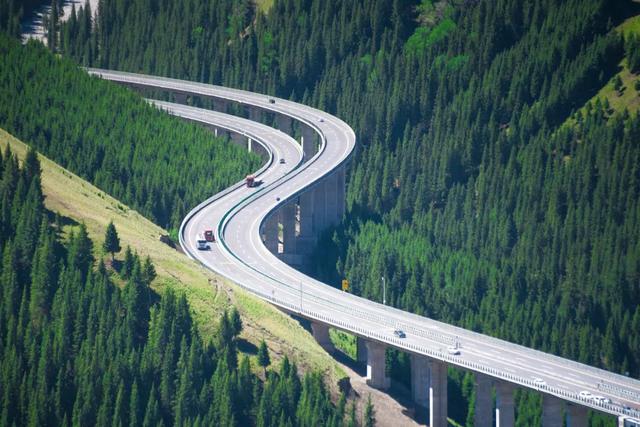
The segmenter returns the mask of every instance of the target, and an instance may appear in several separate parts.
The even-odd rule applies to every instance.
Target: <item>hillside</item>
[[[92,241],[84,224],[46,209],[41,181],[56,179],[55,184],[77,184],[79,192],[61,204],[83,204],[78,200],[99,192],[59,168],[45,179],[36,152],[29,149],[20,163],[12,151],[5,149],[0,158],[1,178],[0,244],[2,248],[0,316],[0,425],[7,425],[216,425],[230,427],[245,425],[342,425],[346,417],[355,418],[355,404],[347,408],[344,396],[334,405],[321,375],[318,371],[299,376],[297,365],[286,356],[274,367],[266,345],[262,338],[257,360],[238,354],[238,349],[250,346],[239,334],[245,327],[235,307],[219,315],[215,334],[200,334],[184,289],[168,282],[158,294],[149,285],[159,277],[152,260],[128,252],[120,267],[112,269],[91,252],[100,241]],[[4,144],[25,148],[4,133],[0,137]],[[53,170],[55,166],[47,164],[44,169]],[[113,200],[105,200],[113,208]]]
[[[626,54],[619,64],[619,71],[587,102],[594,105],[598,102],[603,105],[607,105],[609,109],[609,114],[616,112],[621,112],[626,109],[629,113],[633,114],[637,113],[640,108],[640,71],[632,72],[629,67],[629,61]],[[634,16],[626,20],[615,29],[626,39],[633,36],[640,37],[640,16]],[[584,113],[585,106],[578,111]]]
[[[62,54],[98,66],[198,80],[270,93],[310,104],[340,116],[355,129],[360,146],[348,178],[348,212],[344,222],[324,237],[317,251],[317,277],[336,285],[346,276],[357,294],[381,301],[380,276],[388,278],[387,300],[395,306],[617,372],[640,376],[640,246],[638,167],[638,117],[615,113],[636,108],[632,75],[624,68],[627,43],[615,28],[634,29],[640,5],[627,0],[502,0],[454,1],[380,0],[276,1],[267,15],[236,7],[232,0],[202,1],[191,9],[147,10],[143,1],[133,1],[121,10],[102,0],[111,13],[102,22],[107,30],[61,45]],[[533,425],[539,420],[540,403],[535,396],[518,395],[518,425]],[[410,367],[406,355],[390,351],[391,374],[406,383]],[[463,391],[461,408],[474,399],[463,374],[451,374]],[[470,414],[464,408],[455,418],[463,422]],[[561,125],[573,117],[577,125],[566,129]],[[611,85],[620,76],[624,90]],[[574,113],[589,104],[579,119]],[[253,27],[249,35],[236,29]],[[88,42],[95,51],[80,50]]]
[[[142,257],[151,256],[158,274],[151,286],[160,293],[168,287],[186,295],[199,329],[206,340],[213,340],[219,318],[223,311],[233,306],[237,307],[242,317],[244,325],[242,336],[250,344],[257,347],[263,338],[267,341],[277,360],[286,355],[306,371],[325,371],[333,384],[345,375],[339,365],[318,346],[312,336],[295,321],[268,304],[259,300],[225,279],[201,267],[181,253],[160,242],[159,237],[168,233],[164,230],[110,196],[40,154],[42,173],[42,184],[46,208],[76,222],[85,224],[90,238],[97,242],[102,242],[107,224],[112,220],[118,231],[123,249],[127,244]],[[7,146],[22,160],[28,148],[25,144],[0,129],[0,148],[4,151]],[[94,255],[98,258],[105,258],[98,244],[94,246]]]

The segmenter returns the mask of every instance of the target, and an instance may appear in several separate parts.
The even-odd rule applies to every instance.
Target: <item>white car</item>
[[[460,355],[461,353],[459,348],[457,347],[451,346],[447,348],[447,352],[452,355]]]
[[[596,403],[603,404],[611,403],[611,400],[605,397],[601,396],[592,396],[592,398]]]
[[[584,399],[592,399],[593,397],[592,393],[588,391],[580,391],[578,396]]]
[[[543,379],[539,378],[534,378],[533,381],[534,385],[538,386],[539,387],[546,386],[546,383]]]

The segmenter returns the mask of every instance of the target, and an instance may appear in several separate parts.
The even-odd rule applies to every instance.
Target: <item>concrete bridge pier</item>
[[[299,233],[297,237],[296,248],[299,254],[305,256],[309,256],[314,247],[317,239],[313,225],[314,217],[314,190],[310,190],[300,195],[299,200]]]
[[[325,197],[326,226],[332,226],[337,225],[342,218],[338,211],[338,192],[339,194],[338,185],[339,185],[337,172],[326,178],[324,185]]]
[[[278,114],[276,117],[276,123],[279,130],[284,133],[288,135],[292,135],[292,121],[291,117],[282,114]]]
[[[430,405],[429,410],[429,427],[447,427],[448,400],[447,399],[447,364],[436,360],[430,360],[430,373],[429,396]]]
[[[563,401],[557,397],[545,394],[543,394],[542,405],[542,427],[563,427]]]
[[[317,149],[316,144],[317,135],[315,131],[311,127],[304,125],[301,126],[302,136],[302,144],[304,155],[305,162],[316,154]]]
[[[493,407],[492,390],[492,379],[488,376],[481,373],[475,373],[475,400],[474,427],[490,427],[493,423],[493,416],[492,411]]]
[[[336,350],[333,344],[330,339],[329,332],[329,328],[325,323],[312,322],[311,325],[313,336],[317,343],[326,351],[331,354]]]
[[[423,410],[429,408],[430,371],[430,366],[429,359],[423,356],[415,354],[411,354],[411,378],[412,396],[413,400],[419,408]]]
[[[367,351],[367,372],[366,383],[373,388],[385,390],[390,387],[390,380],[386,374],[386,359],[385,354],[386,346],[382,344],[372,341],[366,341]]]
[[[588,408],[584,406],[580,405],[572,404],[566,404],[567,414],[567,427],[586,427],[588,424]]]
[[[367,361],[367,349],[366,340],[360,336],[356,337],[356,361],[366,363]]]
[[[495,412],[496,424],[497,427],[513,427],[515,423],[514,401],[513,394],[514,388],[513,384],[499,380],[496,385],[496,408]]]
[[[282,234],[283,246],[282,260],[286,263],[295,267],[303,265],[303,255],[298,253],[298,239],[295,234],[296,222],[296,206],[295,202],[290,202],[280,210],[280,222],[283,228]]]
[[[313,232],[315,236],[319,236],[326,227],[327,225],[327,218],[326,211],[327,207],[326,198],[326,179],[312,189],[313,197]]]
[[[277,215],[274,214],[267,218],[265,222],[263,227],[264,243],[268,250],[272,253],[276,255],[278,254],[278,224]]]

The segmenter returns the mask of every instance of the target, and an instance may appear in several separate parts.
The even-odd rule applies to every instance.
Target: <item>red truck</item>
[[[205,240],[208,242],[215,242],[215,238],[214,235],[213,230],[205,230],[204,233]]]
[[[256,179],[254,175],[247,175],[245,179],[245,181],[246,187],[253,188],[251,187],[256,187],[262,184],[262,180],[260,180]]]

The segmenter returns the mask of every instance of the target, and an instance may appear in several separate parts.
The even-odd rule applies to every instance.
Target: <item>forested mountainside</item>
[[[388,278],[392,305],[620,372],[640,373],[640,288],[640,234],[638,184],[638,118],[622,114],[610,117],[606,105],[592,105],[581,116],[573,114],[616,73],[625,51],[624,41],[613,27],[635,11],[632,2],[595,0],[417,2],[411,1],[276,1],[267,16],[255,12],[250,1],[192,1],[187,3],[103,0],[94,31],[86,40],[78,36],[84,20],[82,12],[61,30],[62,52],[86,64],[193,79],[268,92],[307,102],[339,115],[355,128],[361,146],[349,178],[347,219],[325,243],[337,257],[325,261],[318,274],[333,279],[350,277],[356,292],[373,299],[381,299],[380,276]]]
[[[53,213],[45,211],[40,184],[40,167],[34,151],[27,155],[22,168],[9,150],[0,156],[0,250],[2,254],[0,275],[0,425],[132,425],[155,426],[165,425],[274,426],[303,425],[355,425],[353,412],[345,409],[344,399],[333,407],[320,375],[310,373],[300,379],[296,367],[285,358],[279,368],[266,372],[266,378],[253,372],[248,356],[237,360],[236,337],[243,326],[236,310],[222,316],[214,342],[203,342],[196,328],[184,295],[176,294],[169,287],[160,298],[148,286],[155,276],[153,264],[148,258],[142,262],[136,254],[130,254],[119,274],[107,268],[100,260],[95,268],[92,247],[84,225],[76,225],[68,235],[62,228],[63,221],[50,222]]]
[[[208,130],[162,113],[128,90],[89,76],[68,59],[57,58],[35,41],[21,47],[18,41],[0,34],[0,98],[0,126],[25,141],[51,158],[134,208],[163,227],[176,229],[189,210],[208,197],[238,181],[247,173],[258,168],[261,162],[257,155],[247,153],[242,148],[215,137]]]
[[[24,18],[30,16],[36,8],[48,2],[45,0],[0,0],[0,31],[16,37],[20,36],[21,23]],[[51,4],[57,7],[62,5],[62,0],[54,0]]]

